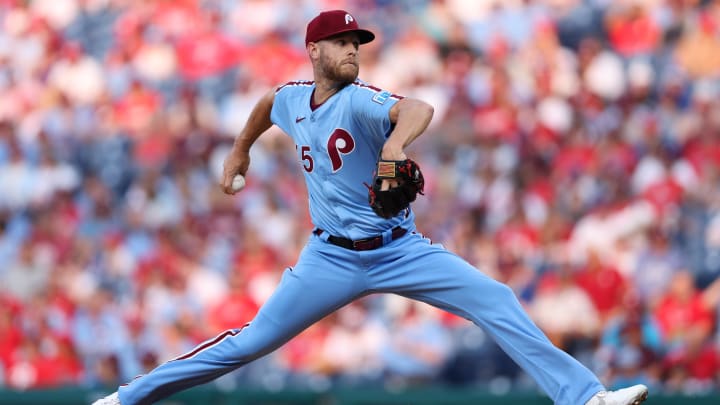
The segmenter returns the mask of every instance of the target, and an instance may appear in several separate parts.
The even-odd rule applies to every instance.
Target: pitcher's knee
[[[497,281],[493,281],[489,284],[486,283],[479,291],[474,292],[484,303],[487,306],[495,307],[499,305],[504,305],[512,302],[516,302],[517,298],[513,290],[507,285]]]
[[[514,291],[507,285],[496,281],[493,293],[499,298],[497,299],[508,300],[506,299],[516,300],[516,296]]]

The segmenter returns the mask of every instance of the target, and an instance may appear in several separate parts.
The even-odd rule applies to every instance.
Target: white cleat
[[[114,393],[98,400],[92,403],[94,404],[91,405],[121,405],[118,394],[119,393],[115,392]]]
[[[594,395],[585,405],[639,405],[647,399],[648,395],[648,389],[645,385],[639,384],[630,387],[621,389],[614,391],[601,391]]]

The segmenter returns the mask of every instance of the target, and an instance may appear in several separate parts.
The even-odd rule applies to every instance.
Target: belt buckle
[[[352,245],[354,250],[368,250],[373,249],[378,247],[380,246],[376,244],[376,240],[379,238],[377,237],[372,237],[374,238],[369,238],[357,240],[353,241]]]

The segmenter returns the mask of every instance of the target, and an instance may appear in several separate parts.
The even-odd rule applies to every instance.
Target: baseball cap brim
[[[307,42],[317,42],[321,40],[325,40],[345,33],[354,32],[358,34],[359,44],[365,44],[370,42],[375,39],[375,35],[370,31],[363,29],[346,29],[348,30],[343,30],[335,32],[329,35],[314,39]]]

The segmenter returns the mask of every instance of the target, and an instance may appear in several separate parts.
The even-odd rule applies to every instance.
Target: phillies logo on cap
[[[351,32],[357,33],[360,44],[368,43],[374,39],[375,35],[370,31],[359,27],[356,19],[349,13],[343,10],[333,10],[322,12],[308,23],[305,41],[306,45],[311,42],[317,42],[321,40],[327,39],[335,35]]]

